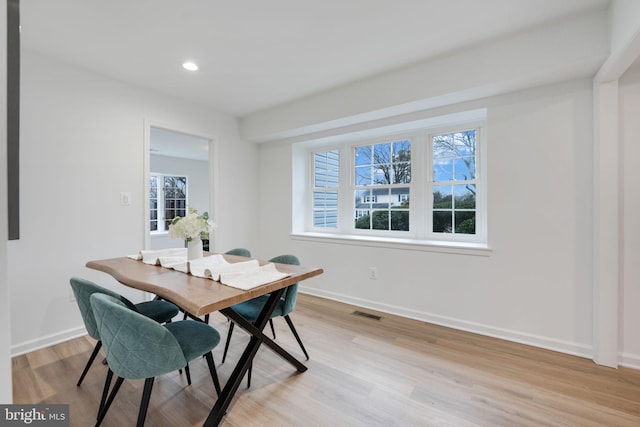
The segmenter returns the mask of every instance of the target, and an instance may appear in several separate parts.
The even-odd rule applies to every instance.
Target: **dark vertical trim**
[[[7,153],[8,235],[9,240],[16,240],[20,238],[19,207],[19,150],[20,104],[20,31],[19,0],[7,0]]]

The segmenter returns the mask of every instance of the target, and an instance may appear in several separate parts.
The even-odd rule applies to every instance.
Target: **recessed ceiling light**
[[[198,70],[198,66],[195,63],[191,62],[186,62],[182,64],[183,68],[190,71],[194,71]]]

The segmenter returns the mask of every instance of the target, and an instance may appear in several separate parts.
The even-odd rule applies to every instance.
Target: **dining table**
[[[218,280],[194,275],[159,265],[152,265],[127,256],[86,262],[86,267],[107,273],[123,285],[149,293],[175,304],[195,321],[216,311],[221,313],[250,334],[250,339],[203,425],[205,427],[218,426],[226,413],[259,348],[263,344],[294,366],[298,372],[305,372],[308,368],[273,340],[263,333],[264,329],[284,292],[287,287],[323,273],[323,269],[319,267],[292,265],[274,263],[278,272],[287,273],[286,277],[245,290],[223,284]],[[253,322],[249,322],[230,307],[235,304],[268,294],[269,297],[257,319]],[[246,262],[249,258],[233,255],[221,254],[228,263]],[[258,260],[260,266],[265,265],[270,261]],[[212,255],[205,252],[205,256]]]

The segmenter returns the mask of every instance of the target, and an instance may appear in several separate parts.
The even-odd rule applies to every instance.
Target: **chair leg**
[[[118,377],[110,394],[104,405],[101,410],[95,427],[99,427],[102,422],[118,391],[124,380],[124,378]]]
[[[113,375],[113,371],[109,368],[107,375],[101,399],[99,406],[99,409],[97,415],[97,419],[99,419],[99,417],[105,404],[109,391],[109,390]]]
[[[284,317],[292,332],[297,341],[301,348],[308,361],[309,357],[309,356],[291,320],[289,316],[290,315],[285,315]]]
[[[235,323],[231,321],[229,325],[229,328],[227,337],[223,354],[222,363],[225,361],[228,349],[233,331]]]
[[[252,367],[252,363],[251,363],[248,369],[247,374],[247,388],[250,388],[251,383]]]
[[[188,362],[187,365],[185,367],[185,371],[187,379],[188,384],[190,387],[191,383],[191,379],[189,367]]]
[[[274,340],[276,339],[275,329],[274,328],[273,319],[269,319],[269,321],[270,325]]]
[[[219,381],[219,380],[215,366],[213,357],[211,351],[207,352],[204,356],[206,359],[210,372],[214,385],[216,392],[218,396],[221,394],[221,387]]]
[[[154,376],[145,380],[144,388],[137,422],[137,427],[143,427],[145,421],[149,403],[152,389],[154,381]]]
[[[80,386],[83,380],[92,364],[96,357],[102,345],[102,341],[98,341],[95,346],[93,351],[83,371],[80,378],[77,383],[77,386]]]

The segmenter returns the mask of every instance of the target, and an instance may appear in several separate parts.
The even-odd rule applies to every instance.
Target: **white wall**
[[[290,240],[287,235],[291,226],[291,150],[289,144],[262,144],[260,152],[261,255],[270,256],[285,252],[297,253],[303,262],[323,266],[326,274],[300,284],[303,291],[407,316],[589,357],[591,346],[591,165],[592,161],[591,130],[592,109],[591,80],[581,80],[477,101],[459,108],[487,106],[489,244],[494,252],[487,257]],[[368,266],[377,266],[379,280],[368,279]]]
[[[621,134],[623,178],[622,186],[623,190],[622,235],[621,244],[623,256],[622,263],[620,302],[622,308],[621,321],[620,341],[623,364],[635,366],[640,366],[640,338],[638,333],[640,322],[640,252],[640,169],[637,164],[640,157],[640,123],[638,119],[640,115],[640,67],[636,67],[626,73],[620,81],[620,88]]]
[[[197,135],[212,135],[218,143],[218,155],[225,160],[218,164],[218,199],[221,206],[215,243],[223,248],[238,246],[252,247],[256,245],[255,197],[257,177],[257,148],[240,140],[235,119],[203,107],[143,90],[24,51],[22,70],[22,140],[21,191],[22,233],[20,241],[9,242],[8,271],[11,290],[11,326],[13,353],[17,354],[83,332],[82,322],[74,302],[70,302],[69,277],[78,275],[107,284],[135,299],[141,297],[138,292],[132,293],[102,273],[84,268],[88,260],[128,255],[142,249],[146,227],[143,220],[144,181],[143,176],[143,145],[145,120]],[[132,206],[120,206],[119,196],[124,191],[132,193]]]
[[[634,160],[625,153],[606,156],[617,143],[617,105],[593,100],[612,79],[616,88],[608,99],[617,100],[617,79],[640,54],[640,3],[634,0],[615,0],[609,10],[591,13],[490,43],[360,81],[246,117],[241,121],[243,138],[266,143],[261,148],[261,184],[261,252],[295,251],[311,262],[324,266],[326,274],[302,285],[303,290],[431,321],[586,356],[611,367],[621,363],[640,368],[640,337],[635,307],[638,279],[632,261],[640,246],[633,237],[635,223],[627,218],[635,207],[627,164],[623,191],[618,182],[622,163]],[[489,242],[495,251],[487,258],[424,253],[289,240],[284,234],[291,218],[292,201],[283,196],[273,199],[264,195],[268,188],[290,186],[289,147],[292,143],[406,120],[482,107],[488,107],[489,187]],[[629,123],[637,113],[629,86],[620,110]],[[629,141],[637,141],[638,130],[626,124],[624,150],[634,153]],[[367,274],[369,265],[378,266],[383,283],[368,281]],[[462,272],[455,282],[433,270],[438,267]],[[607,117],[605,133],[594,136],[596,125],[603,122],[603,111]],[[527,190],[525,202],[510,194],[519,189]],[[511,155],[523,159],[517,168],[510,160]]]
[[[384,119],[393,116],[452,104],[578,78],[592,77],[609,53],[606,11],[597,11],[552,24],[513,36],[474,46],[467,49],[378,75],[244,117],[241,123],[242,137],[246,140],[260,142],[278,140],[360,124],[375,119]]]
[[[150,155],[150,171],[156,173],[170,174],[180,176],[186,176],[188,185],[188,205],[198,210],[198,212],[209,212],[210,208],[210,201],[209,192],[210,188],[209,171],[209,163],[205,161],[186,159],[166,156]],[[151,235],[151,249],[159,249],[185,246],[183,241],[179,241],[179,239],[170,239],[166,233],[159,235],[157,234]]]

